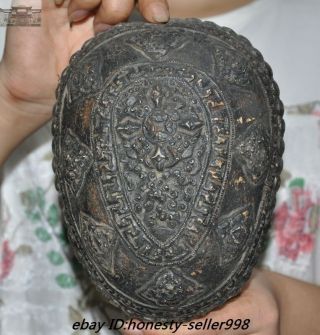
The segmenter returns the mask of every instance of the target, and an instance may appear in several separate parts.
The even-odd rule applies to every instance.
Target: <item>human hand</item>
[[[6,147],[0,149],[0,162],[4,160],[7,154],[28,135],[37,129],[50,119],[55,98],[55,91],[59,77],[64,69],[68,64],[71,55],[81,48],[82,44],[100,30],[105,29],[128,18],[135,5],[135,0],[42,0],[41,27],[21,27],[15,26],[7,28],[6,42],[3,59],[0,64],[0,97],[2,105],[0,109],[0,130]],[[169,17],[156,12],[160,7],[167,8],[165,0],[140,0],[138,4],[142,14],[149,22],[166,21]],[[24,0],[24,4],[28,5],[28,0]],[[87,10],[86,14],[82,13]]]
[[[146,330],[142,332],[141,330],[125,330],[122,334],[129,335],[167,335],[171,334],[180,335],[222,335],[226,334],[239,335],[279,335],[279,308],[273,288],[268,275],[268,271],[260,270],[255,270],[251,278],[240,295],[232,299],[221,308],[211,312],[203,318],[196,319],[181,326],[175,333],[171,330]],[[212,319],[212,322],[219,322],[219,326],[222,325],[220,329],[211,330],[195,329],[195,325],[200,321],[203,325],[206,319],[208,320]],[[240,319],[242,321],[240,326],[240,322],[235,321]],[[140,321],[134,320],[137,324]],[[227,320],[234,320],[232,322]]]
[[[76,22],[81,21],[94,13],[94,26],[96,32],[107,29],[112,25],[124,21],[128,19],[136,4],[137,4],[139,10],[147,21],[155,23],[163,23],[169,21],[169,9],[167,0],[70,0],[68,10],[69,16],[71,21]],[[55,0],[56,4],[61,4],[65,0]]]
[[[15,103],[22,116],[31,116],[35,129],[50,118],[53,104],[55,99],[54,94],[57,83],[62,71],[68,64],[71,55],[78,50],[85,41],[94,36],[94,32],[127,19],[134,7],[134,0],[54,0],[42,0],[42,20],[41,27],[8,27],[4,56],[0,66],[0,79],[9,97],[11,103]],[[157,7],[167,8],[165,0],[139,0],[139,6],[146,19],[152,22],[156,22]],[[167,21],[169,16],[165,16],[162,21]],[[70,21],[77,23],[70,26]],[[86,10],[91,12],[82,13]]]

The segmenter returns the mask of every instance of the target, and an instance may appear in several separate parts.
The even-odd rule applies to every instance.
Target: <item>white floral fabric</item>
[[[0,268],[0,301],[1,329],[5,335],[32,334],[48,334],[75,335],[79,333],[72,330],[72,323],[84,319],[108,321],[107,302],[95,290],[86,277],[70,251],[63,227],[61,226],[60,213],[51,164],[52,159],[50,125],[42,129],[25,143],[14,155],[7,165],[3,178],[1,193]],[[287,128],[285,135],[286,148],[284,158],[284,168],[268,247],[264,255],[263,264],[274,271],[304,280],[320,284],[320,186],[318,174],[320,170],[320,101],[308,104],[286,108],[285,116]],[[100,334],[112,334],[105,326]],[[82,335],[91,334],[83,330]],[[20,322],[14,322],[18,317]]]

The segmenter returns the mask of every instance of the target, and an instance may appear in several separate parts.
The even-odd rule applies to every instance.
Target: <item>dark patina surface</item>
[[[87,42],[80,52],[76,53],[61,78],[54,113],[53,132],[54,167],[57,187],[60,192],[70,240],[78,257],[98,287],[130,316],[150,320],[187,320],[206,313],[237,294],[249,276],[257,260],[271,217],[282,164],[284,123],[282,119],[283,109],[270,67],[244,37],[239,36],[229,29],[197,20],[175,20],[165,25],[139,23],[121,24]]]

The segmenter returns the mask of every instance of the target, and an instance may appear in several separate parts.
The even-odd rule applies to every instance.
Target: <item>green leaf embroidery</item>
[[[43,188],[39,187],[38,186],[36,190],[38,199],[38,205],[41,210],[43,210],[45,206],[45,192]]]
[[[44,188],[38,187],[37,188],[25,191],[20,194],[20,198],[22,203],[25,208],[25,212],[28,219],[29,219],[33,222],[38,222],[41,218],[41,213],[43,210],[45,206],[45,193],[43,189]]]
[[[76,286],[76,281],[74,277],[68,274],[63,273],[58,275],[57,275],[55,279],[59,286],[63,288],[71,288]]]
[[[52,264],[55,265],[60,265],[64,262],[64,258],[63,257],[60,253],[53,250],[49,252],[48,252],[47,256]]]
[[[56,204],[51,204],[51,205],[48,210],[47,215],[47,219],[49,223],[52,227],[57,226],[59,221],[59,212],[58,208]]]
[[[37,200],[36,193],[34,190],[28,190],[24,192],[23,191],[20,195],[20,198],[22,203],[26,209],[27,210],[31,211],[35,208],[37,204]]]
[[[42,227],[38,227],[35,231],[36,236],[43,242],[46,242],[50,240],[51,239],[51,235],[48,233],[46,229]]]
[[[26,215],[29,220],[34,223],[35,223],[41,220],[41,215],[39,211],[34,211],[26,210]]]
[[[293,188],[296,187],[300,188],[304,188],[304,186],[305,182],[303,178],[294,178],[291,182],[290,180],[289,187],[289,188]]]

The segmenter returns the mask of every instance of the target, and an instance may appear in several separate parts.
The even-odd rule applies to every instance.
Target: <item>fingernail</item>
[[[99,33],[100,32],[105,31],[111,28],[112,26],[108,24],[102,23],[96,23],[94,27],[95,33]]]
[[[155,4],[150,8],[150,9],[152,13],[153,20],[159,23],[163,23],[168,21],[169,19],[169,12],[166,6],[162,4],[159,3]]]
[[[70,14],[69,18],[70,22],[76,22],[80,21],[85,18],[90,14],[90,11],[88,10],[82,9],[78,9],[80,10],[76,10]]]
[[[61,6],[63,4],[64,0],[55,0],[55,5],[57,6]]]

